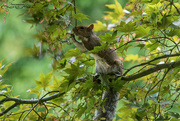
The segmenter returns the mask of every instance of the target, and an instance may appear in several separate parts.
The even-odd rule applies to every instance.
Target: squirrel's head
[[[94,26],[93,24],[89,25],[88,27],[86,26],[78,26],[73,28],[73,32],[76,33],[74,34],[78,36],[89,37],[93,34],[93,30]]]

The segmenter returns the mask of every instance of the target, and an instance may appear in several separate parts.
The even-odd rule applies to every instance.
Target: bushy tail
[[[105,99],[105,102],[103,106],[104,106],[105,111],[104,113],[101,107],[101,109],[96,111],[95,114],[95,120],[97,120],[97,121],[102,118],[105,119],[100,121],[112,121],[114,119],[116,111],[117,103],[119,99],[119,92],[115,91],[112,90],[114,89],[110,89],[110,90],[105,92],[103,95],[103,99]]]

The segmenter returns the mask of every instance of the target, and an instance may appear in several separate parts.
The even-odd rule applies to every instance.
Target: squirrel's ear
[[[91,26],[90,24],[88,28],[92,30],[93,30],[94,26],[92,23]]]

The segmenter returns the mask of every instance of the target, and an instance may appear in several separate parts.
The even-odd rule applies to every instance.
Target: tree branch
[[[35,104],[39,102],[40,103],[41,103],[54,99],[59,97],[65,94],[65,92],[61,93],[59,92],[57,93],[56,93],[50,96],[42,98],[43,99],[23,99],[15,98],[7,97],[1,100],[0,99],[0,104],[3,104],[5,102],[12,101],[16,102],[15,103],[5,110],[0,113],[0,117],[1,116],[5,114],[12,109],[18,105],[23,104]]]
[[[135,74],[128,76],[122,77],[121,80],[128,81],[134,80],[142,77],[150,74],[157,71],[163,69],[168,68],[172,69],[170,68],[176,68],[174,67],[180,66],[180,61],[176,61],[174,62],[163,64],[156,65],[156,66],[146,70],[137,74]]]
[[[5,110],[0,113],[0,117],[1,116],[5,114],[12,109],[18,105],[18,103],[15,103],[9,107]]]
[[[149,64],[154,61],[157,60],[165,58],[170,57],[180,56],[180,53],[176,53],[176,54],[165,55],[157,57],[153,59],[143,63],[133,66],[126,71],[123,75],[126,75],[128,72],[134,68],[148,64]]]

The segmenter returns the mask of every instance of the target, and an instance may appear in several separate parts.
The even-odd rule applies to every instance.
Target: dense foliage
[[[120,97],[116,115],[116,120],[122,121],[126,120],[130,121],[153,120],[168,120],[175,121],[180,118],[180,102],[179,98],[180,94],[179,90],[180,86],[179,82],[180,78],[180,21],[180,3],[176,0],[129,0],[124,9],[121,7],[120,3],[116,0],[114,4],[105,5],[112,11],[107,11],[105,16],[103,16],[103,21],[98,21],[94,23],[95,27],[94,31],[101,34],[98,35],[104,43],[101,47],[97,47],[92,51],[97,51],[109,47],[115,48],[124,65],[124,74],[116,80],[111,83],[104,83],[98,84],[93,82],[94,66],[94,60],[88,53],[84,54],[77,49],[72,49],[65,51],[71,42],[70,35],[72,27],[77,25],[77,21],[81,22],[85,19],[91,18],[78,11],[75,0],[70,1],[64,0],[41,0],[25,0],[21,6],[25,11],[22,15],[26,18],[25,21],[38,29],[38,33],[36,37],[40,43],[40,46],[35,45],[31,52],[35,57],[40,58],[46,54],[53,59],[52,66],[53,70],[58,72],[61,77],[56,77],[51,71],[46,75],[41,72],[39,80],[35,80],[37,86],[30,90],[30,94],[36,94],[36,99],[27,100],[18,98],[12,95],[12,91],[9,85],[3,83],[3,75],[7,70],[11,64],[7,65],[3,65],[3,60],[0,61],[0,79],[2,78],[0,82],[0,110],[0,120],[16,120],[14,119],[24,120],[92,120],[94,115],[94,110],[103,104],[102,94],[109,85],[113,85],[115,89],[120,91]],[[8,12],[9,8],[5,1],[1,7],[0,12]]]

